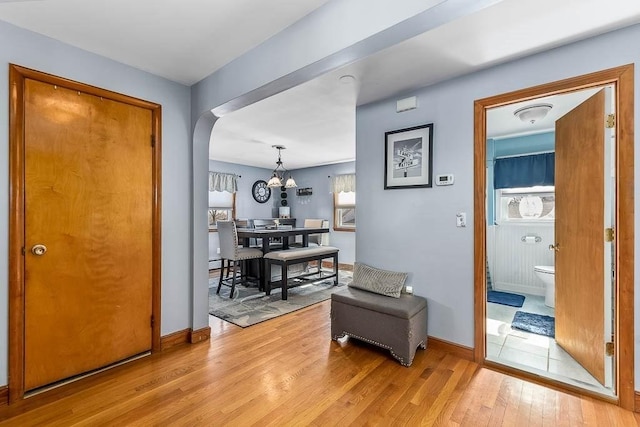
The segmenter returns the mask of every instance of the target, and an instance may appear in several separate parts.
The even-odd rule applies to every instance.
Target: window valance
[[[332,176],[331,181],[332,191],[333,193],[348,192],[356,192],[356,174],[346,174],[344,175],[340,175]]]
[[[555,153],[541,153],[543,154],[527,155],[514,157],[496,158],[494,166],[494,189],[516,188],[539,186],[550,186],[554,185],[555,166]]]
[[[235,193],[237,190],[237,175],[233,174],[216,172],[209,172],[209,191],[225,191],[231,193]]]

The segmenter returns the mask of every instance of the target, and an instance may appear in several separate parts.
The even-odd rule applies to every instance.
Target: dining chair
[[[279,223],[280,219],[276,218],[271,219],[256,219],[252,220],[253,228],[258,230],[265,229],[292,229],[294,225],[287,224],[287,225]],[[269,239],[269,245],[273,250],[277,249],[281,249],[283,244],[282,238],[278,237],[273,237]],[[262,247],[262,239],[258,238],[250,244],[253,246]]]
[[[247,282],[246,265],[246,260],[257,259],[262,259],[263,255],[262,250],[255,248],[247,248],[239,246],[238,241],[236,225],[234,221],[217,221],[217,225],[219,237],[221,262],[222,267],[221,269],[219,282],[216,293],[219,294],[222,285],[231,287],[230,296],[232,299],[235,289],[238,265],[240,267],[240,280],[243,284]],[[224,270],[225,260],[227,263],[227,269],[231,268],[229,263],[233,262],[233,271],[230,286],[227,280],[224,279]],[[262,262],[260,262],[259,275],[263,274],[262,269]]]
[[[319,219],[305,219],[303,225],[304,228],[328,228],[329,224],[327,220]],[[317,246],[328,245],[328,240],[323,238],[324,234],[310,234],[308,242],[309,242],[309,246]],[[302,242],[298,240],[294,246],[302,246]],[[323,240],[327,240],[326,242]]]

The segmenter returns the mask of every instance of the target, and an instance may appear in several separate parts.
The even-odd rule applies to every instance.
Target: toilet
[[[551,307],[555,307],[555,266],[534,266],[534,271],[536,275],[545,285],[545,305]]]

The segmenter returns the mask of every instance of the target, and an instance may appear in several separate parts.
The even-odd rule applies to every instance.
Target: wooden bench
[[[282,294],[282,299],[287,301],[289,284],[288,271],[288,267],[292,265],[306,263],[313,261],[318,261],[318,272],[308,273],[296,276],[296,279],[309,280],[308,276],[320,274],[320,277],[312,280],[318,280],[326,278],[334,277],[334,284],[338,285],[338,255],[339,249],[331,246],[320,246],[316,247],[309,247],[297,248],[280,251],[272,251],[264,255],[266,282],[266,295],[270,295],[272,285],[280,283]],[[333,273],[329,274],[325,274],[321,269],[322,259],[333,258]],[[280,266],[282,271],[282,278],[278,281],[271,281],[271,266],[275,264]]]

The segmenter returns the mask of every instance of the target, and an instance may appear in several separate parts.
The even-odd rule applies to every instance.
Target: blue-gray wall
[[[357,108],[356,118],[356,164],[358,184],[357,201],[358,211],[367,213],[358,217],[356,260],[377,266],[410,272],[408,282],[413,285],[415,293],[427,297],[429,302],[429,335],[469,347],[474,347],[473,208],[474,100],[635,62],[635,123],[640,123],[640,110],[637,106],[640,90],[640,53],[630,40],[640,40],[640,25],[631,27],[542,53],[425,88],[401,94],[391,99]],[[403,190],[383,190],[384,135],[386,131],[404,128],[425,123],[435,123],[433,155],[434,174],[453,173],[456,177],[454,186]],[[635,286],[635,352],[636,389],[640,383],[640,290]],[[395,100],[416,94],[420,108],[400,114],[395,114]],[[456,228],[455,213],[461,211],[467,212],[468,224],[467,228]],[[636,237],[635,248],[635,277],[640,269],[640,249]],[[640,165],[640,150],[635,149],[635,164]],[[635,201],[635,211],[639,212],[640,196]],[[636,214],[635,229],[640,224]],[[636,167],[636,184],[640,171]]]
[[[191,143],[190,114],[190,91],[188,87],[175,83],[19,28],[0,21],[0,87],[0,160],[4,172],[0,174],[0,199],[6,208],[9,199],[8,166],[8,64],[12,63],[136,97],[162,104],[162,173],[163,177],[162,194],[162,304],[161,331],[163,335],[190,327],[191,321],[190,295],[191,291],[190,274],[190,211],[191,197],[189,148]],[[0,209],[0,243],[0,277],[5,279],[0,281],[0,357],[0,385],[7,384],[7,368],[8,352],[7,337],[8,321],[7,288],[8,266],[8,208]]]
[[[297,196],[293,190],[289,190],[288,197],[292,215],[298,219],[297,226],[303,226],[304,218],[316,218],[329,220],[331,228],[330,237],[330,245],[340,248],[339,258],[340,263],[354,264],[355,258],[355,236],[358,232],[337,231],[333,230],[333,196],[331,189],[329,176],[355,173],[355,161],[295,170],[292,173],[299,188],[311,187],[313,191],[312,196]],[[357,218],[360,218],[360,211],[356,209]]]

